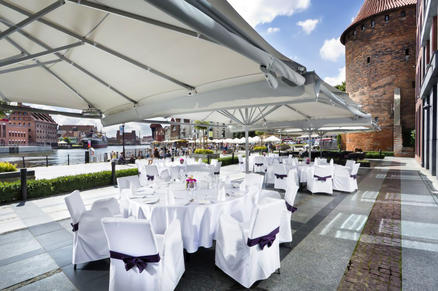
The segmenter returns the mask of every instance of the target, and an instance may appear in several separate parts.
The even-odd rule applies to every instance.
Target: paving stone
[[[44,291],[48,290],[55,291],[72,291],[77,289],[70,281],[64,273],[58,272],[49,277],[45,278],[22,287],[17,289],[21,291],[37,291],[39,290]]]

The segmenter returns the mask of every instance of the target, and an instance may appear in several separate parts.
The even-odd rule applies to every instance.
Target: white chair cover
[[[271,233],[280,227],[280,217],[282,209],[284,203],[276,199],[263,199],[264,203],[257,206],[254,210],[250,220],[248,222],[241,224],[230,216],[224,214],[220,218],[216,240],[215,263],[221,270],[248,289],[256,281],[266,279],[280,267],[279,239],[276,236],[271,245],[262,247],[260,245],[248,246],[251,241]]]
[[[97,205],[94,209],[87,211],[80,195],[79,191],[75,191],[66,197],[64,198],[71,217],[73,232],[73,241],[72,264],[78,264],[108,258],[109,254],[105,235],[102,228],[101,221],[102,217],[112,217],[111,211],[107,208],[98,208]]]
[[[255,156],[254,159],[254,172],[257,173],[265,173],[265,172],[267,165],[266,159],[262,156]]]
[[[286,177],[287,179],[287,174],[286,167],[283,165],[277,164],[279,165],[274,165],[274,171],[273,169],[274,175],[274,188],[277,189],[281,189],[286,190],[287,186]]]
[[[345,167],[336,167],[334,172],[333,187],[334,190],[339,191],[351,193],[357,190],[358,189],[357,180],[357,175],[360,165],[360,163],[356,163],[352,165],[352,169],[348,168],[347,166]]]
[[[128,270],[126,270],[124,261],[116,258],[112,254],[110,268],[109,290],[174,290],[185,270],[184,264],[183,249],[179,222],[175,221],[170,225],[164,236],[154,234],[148,221],[113,218],[107,218],[102,220],[103,227],[108,241],[109,250],[126,255],[135,257],[159,255],[159,262],[153,262],[147,263],[146,268],[140,272],[139,268],[135,266]]]
[[[356,162],[353,160],[348,160],[347,159],[346,164],[345,166],[351,170],[353,169],[353,166]]]
[[[241,172],[245,172],[246,170],[246,162],[244,158],[240,155],[239,154],[238,158],[240,170]]]
[[[307,183],[307,188],[310,192],[315,193],[322,193],[333,194],[333,167],[327,166],[315,166],[308,172]]]

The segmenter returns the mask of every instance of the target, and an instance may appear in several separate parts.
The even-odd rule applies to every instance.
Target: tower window
[[[389,20],[389,15],[385,15],[384,18],[385,22],[388,22]]]
[[[403,10],[403,12],[402,10],[400,16],[402,17],[406,17],[406,11]]]
[[[371,27],[374,28],[375,26],[375,21],[373,18],[371,21]]]
[[[371,58],[370,57],[367,57],[367,62],[369,65]]]

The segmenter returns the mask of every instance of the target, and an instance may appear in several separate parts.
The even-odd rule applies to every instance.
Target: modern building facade
[[[380,132],[347,134],[343,137],[348,150],[361,149],[365,151],[394,151],[396,155],[413,156],[413,142],[411,134],[415,127],[415,56],[416,42],[415,38],[416,30],[416,0],[365,0],[358,14],[352,23],[341,36],[341,42],[345,45],[346,57],[346,89],[352,99],[363,105],[363,109],[377,119],[382,130]]]
[[[438,129],[437,122],[438,101],[437,96],[438,74],[438,61],[437,50],[438,46],[437,35],[438,31],[437,26],[438,4],[438,0],[419,0],[417,4],[417,31],[416,35],[417,47],[416,70],[416,104],[415,108],[416,112],[416,150],[415,154],[416,158],[424,168],[428,169],[433,176],[437,176],[437,131]]]

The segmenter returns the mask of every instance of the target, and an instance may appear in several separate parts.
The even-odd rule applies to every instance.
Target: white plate
[[[140,188],[136,190],[134,194],[135,196],[139,196],[152,195],[154,192],[155,191],[151,188]]]
[[[141,201],[144,203],[149,204],[154,204],[158,202],[159,202],[160,198],[158,197],[152,197],[148,198],[145,198]]]

